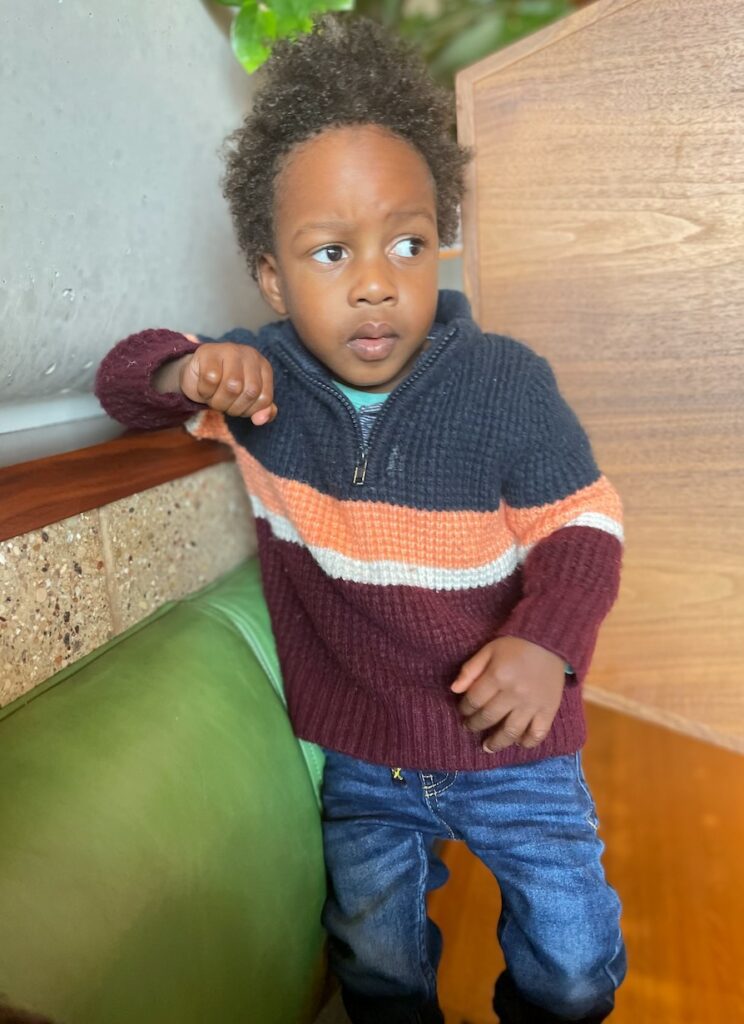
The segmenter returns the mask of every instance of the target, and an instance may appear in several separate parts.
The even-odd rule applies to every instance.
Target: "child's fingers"
[[[229,415],[236,416],[250,417],[254,424],[261,425],[273,419],[276,414],[276,407],[273,402],[273,376],[270,365],[266,360],[259,357],[259,363],[255,368],[251,366],[247,367],[246,378],[247,382],[244,387],[242,394],[225,410]]]
[[[229,404],[221,410],[230,416],[243,417],[250,416],[254,412],[266,406],[266,398],[261,390],[261,383],[252,380],[244,382],[232,377],[225,384]],[[233,397],[236,393],[238,397]]]
[[[488,647],[484,647],[463,664],[457,677],[450,687],[451,691],[455,693],[463,693],[478,679],[489,663],[491,656],[491,652]]]
[[[248,405],[254,401],[255,395],[255,390],[253,386],[245,383],[236,376],[231,376],[223,370],[219,383],[214,391],[206,400],[211,408],[221,412],[236,415],[232,407]],[[208,381],[212,379],[208,376]]]
[[[468,692],[460,703],[459,709],[463,717],[466,728],[473,732],[481,732],[492,727],[500,722],[515,710],[515,702],[511,695],[504,693],[491,694],[487,699],[474,708],[469,705],[472,693]]]
[[[273,416],[270,411],[276,408],[271,401],[262,391],[257,398],[254,393],[248,394],[244,392],[238,398],[222,411],[231,416],[249,418],[256,424],[257,420],[253,417],[266,415],[259,423],[268,422]]]
[[[253,349],[241,349],[233,344],[218,347],[214,353],[210,353],[211,361],[203,373],[209,386],[214,382],[215,376],[219,377],[218,385],[207,399],[211,408],[235,416],[247,415],[248,411],[260,407],[261,401],[265,401],[262,394],[263,381],[258,361],[260,357]]]
[[[222,380],[222,359],[214,353],[208,353],[201,349],[194,354],[184,371],[181,383],[181,390],[188,397],[197,402],[207,403],[215,395],[219,388]]]
[[[244,391],[241,391],[237,398],[230,402],[228,394],[228,404],[221,408],[217,405],[215,399],[219,402],[219,396],[215,396],[209,404],[214,408],[218,408],[227,415],[234,417],[243,417],[249,415],[248,411],[253,405],[255,401],[255,397],[252,393],[248,394]]]
[[[272,403],[270,407],[262,409],[260,412],[252,414],[250,418],[253,424],[257,426],[260,426],[272,421],[276,416],[278,411],[276,405]]]
[[[520,741],[520,746],[527,749],[531,749],[539,745],[547,736],[550,730],[552,723],[552,718],[547,714],[543,712],[538,712],[532,720],[525,733]]]
[[[219,374],[213,368],[209,369],[209,377],[207,373],[208,368],[204,366],[198,354],[195,354],[187,364],[182,374],[180,384],[182,393],[191,400],[202,403],[207,403],[219,385]]]
[[[260,374],[260,384],[259,393],[250,409],[249,415],[251,416],[252,422],[257,423],[253,415],[270,411],[273,405],[273,371],[270,363],[264,357],[259,357],[258,370]],[[269,421],[267,419],[261,419],[257,426]]]
[[[185,396],[193,401],[201,401],[198,392],[199,374],[200,368],[198,360],[198,354],[195,353],[190,359],[184,359],[184,364],[179,376],[179,387],[181,391]]]
[[[516,743],[522,745],[522,741],[530,723],[532,711],[524,711],[520,709],[516,709],[503,719],[498,727],[485,738],[482,748],[486,753],[495,753]]]
[[[185,368],[181,380],[181,390],[189,398],[231,416],[240,417],[250,417],[255,424],[262,425],[271,421],[277,415],[277,408],[273,401],[273,373],[270,363],[253,348],[229,343],[217,343],[200,346]]]
[[[235,371],[235,379],[242,377],[243,385],[241,397],[226,410],[229,414],[253,418],[255,414],[271,408],[273,400],[273,371],[267,360],[254,350],[245,349],[238,353],[239,363]]]

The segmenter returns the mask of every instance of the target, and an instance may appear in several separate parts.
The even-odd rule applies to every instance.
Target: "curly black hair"
[[[439,239],[449,245],[456,236],[459,203],[464,192],[464,169],[471,154],[453,138],[454,105],[451,93],[434,83],[416,51],[371,20],[340,15],[326,15],[318,19],[312,31],[294,41],[278,41],[264,68],[251,108],[241,127],[227,138],[224,151],[226,170],[221,186],[229,204],[240,247],[246,255],[252,275],[256,280],[260,255],[273,251],[274,182],[290,149],[330,127],[374,124],[390,131],[412,145],[428,163],[436,189]]]

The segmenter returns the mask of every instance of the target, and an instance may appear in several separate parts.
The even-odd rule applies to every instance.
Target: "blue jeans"
[[[579,754],[556,757],[526,765],[474,772],[415,772],[371,764],[327,750],[323,793],[325,854],[330,890],[322,919],[329,934],[331,966],[341,982],[346,1009],[354,1024],[436,1024],[443,1021],[436,994],[436,973],[441,950],[441,934],[426,914],[425,895],[445,883],[448,871],[434,852],[438,838],[462,839],[497,878],[503,895],[497,933],[508,968],[495,985],[494,1008],[503,1024],[547,1024],[554,1021],[602,1022],[614,1007],[614,992],[626,973],[625,951],[619,925],[620,901],[606,882],[600,859],[603,849],[594,804],[585,781]]]

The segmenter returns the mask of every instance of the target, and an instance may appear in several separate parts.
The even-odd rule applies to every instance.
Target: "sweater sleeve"
[[[601,624],[618,595],[623,539],[621,502],[615,489],[598,470],[587,437],[575,415],[560,394],[553,374],[546,360],[536,359],[519,408],[520,435],[517,454],[502,486],[505,518],[518,543],[522,566],[523,596],[496,635],[521,637],[554,652],[571,665],[577,680],[582,682],[588,670]]]
[[[198,346],[182,334],[164,329],[152,329],[134,334],[118,343],[103,359],[96,375],[95,392],[105,411],[113,418],[133,429],[155,429],[181,424],[196,412],[201,411],[205,406],[190,400],[180,393],[160,393],[152,387],[152,376],[165,363],[193,352]]]

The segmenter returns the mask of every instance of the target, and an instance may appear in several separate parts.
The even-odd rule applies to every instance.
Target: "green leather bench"
[[[0,992],[11,1004],[45,1014],[61,1024],[303,1024],[317,1014],[325,979],[324,944],[320,921],[324,884],[318,793],[322,761],[319,750],[295,741],[285,715],[275,651],[254,559],[199,594],[172,604],[56,676],[0,713]]]

